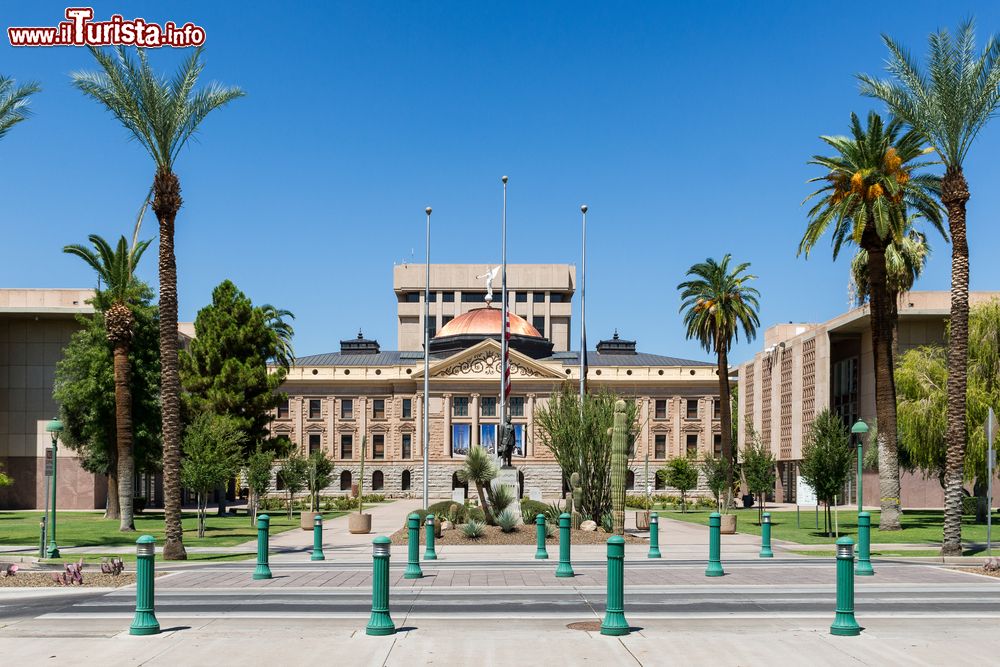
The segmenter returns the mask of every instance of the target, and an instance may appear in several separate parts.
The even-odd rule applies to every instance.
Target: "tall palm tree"
[[[929,52],[926,68],[922,69],[901,44],[884,34],[883,39],[890,52],[887,68],[891,76],[889,80],[880,80],[868,75],[859,75],[862,93],[882,100],[893,114],[907,123],[937,152],[945,167],[940,198],[947,211],[952,248],[950,327],[948,358],[948,413],[945,506],[941,555],[961,555],[961,501],[966,439],[965,407],[967,388],[969,305],[968,299],[969,267],[968,243],[966,233],[966,205],[971,195],[962,167],[977,134],[995,114],[1000,104],[1000,43],[992,36],[977,57],[974,21],[970,19],[959,26],[956,36],[943,29],[929,36]]]
[[[758,277],[746,272],[750,265],[744,262],[730,269],[731,255],[727,253],[720,263],[711,258],[690,267],[686,275],[693,278],[678,285],[682,300],[680,311],[684,313],[687,339],[698,339],[707,352],[716,354],[718,366],[722,456],[727,462],[727,489],[732,489],[734,464],[731,394],[728,363],[728,354],[734,341],[738,341],[741,328],[747,341],[754,340],[759,322],[759,291],[747,284]]]
[[[260,307],[268,327],[275,336],[276,348],[273,361],[287,370],[289,369],[294,360],[294,352],[292,344],[294,329],[287,319],[296,319],[291,311],[284,309],[280,309],[270,304],[265,304]]]
[[[14,125],[25,120],[30,114],[28,107],[30,95],[37,93],[41,90],[37,83],[30,82],[19,87],[15,87],[15,81],[11,78],[0,75],[0,138],[3,138]]]
[[[120,532],[135,531],[133,507],[134,487],[134,468],[132,405],[129,354],[135,319],[133,307],[141,297],[142,289],[135,277],[135,268],[151,241],[140,241],[130,248],[125,237],[121,236],[114,250],[102,236],[93,234],[88,237],[93,249],[77,244],[65,246],[64,252],[80,257],[96,272],[104,287],[99,290],[95,305],[103,313],[107,337],[113,348],[113,371],[114,375],[118,497],[120,512]]]
[[[143,49],[137,49],[137,61],[129,56],[123,46],[109,50],[90,48],[100,68],[98,72],[78,72],[73,74],[74,85],[82,92],[106,107],[153,158],[156,170],[152,186],[152,208],[159,222],[159,293],[164,500],[166,541],[163,552],[164,559],[185,559],[187,555],[182,542],[180,460],[181,432],[177,320],[178,315],[176,261],[174,250],[174,228],[176,216],[182,204],[180,182],[174,171],[175,162],[181,150],[210,112],[245,94],[239,87],[224,87],[213,83],[200,90],[194,90],[204,66],[201,60],[201,48],[194,49],[171,80],[152,71]]]
[[[886,254],[893,242],[901,242],[906,229],[908,207],[940,229],[942,214],[935,198],[940,188],[940,178],[920,171],[929,163],[920,160],[925,155],[923,138],[912,130],[904,133],[902,123],[894,118],[886,125],[877,113],[870,112],[864,127],[855,113],[851,115],[851,136],[821,136],[837,153],[833,157],[815,156],[808,162],[825,168],[826,174],[809,180],[824,185],[805,200],[819,198],[809,212],[809,221],[798,251],[807,255],[827,230],[832,228],[834,260],[845,242],[854,244],[867,252],[867,269],[870,297],[870,317],[875,377],[875,401],[879,428],[880,530],[899,530],[901,513],[899,470],[896,431],[896,406],[892,350],[892,300],[889,295]]]

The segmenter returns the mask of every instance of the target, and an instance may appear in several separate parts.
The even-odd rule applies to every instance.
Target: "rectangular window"
[[[406,292],[405,295],[405,301],[408,303],[419,303],[420,299],[421,292]]]
[[[442,302],[447,303],[453,303],[455,300],[455,296],[454,292],[442,292]]]
[[[527,303],[527,292],[516,292],[515,298],[515,302],[520,303]]]
[[[286,398],[278,404],[277,409],[277,419],[286,419],[290,417],[289,408],[289,400]]]
[[[446,326],[448,323],[454,319],[454,317],[450,315],[444,315],[446,316],[442,316],[442,327]]]
[[[550,302],[555,303],[560,303],[564,301],[564,294],[557,292],[551,292],[550,295]]]
[[[481,303],[485,302],[485,292],[462,292],[462,303]]]
[[[428,302],[431,303],[436,303],[437,301],[437,292],[432,291],[429,293],[429,297]]]
[[[717,458],[721,458],[722,454],[722,438],[721,434],[714,434],[713,439],[713,446],[714,456]]]
[[[404,398],[406,399],[402,399],[402,418],[407,419],[412,418],[412,399]]]
[[[428,321],[428,338],[434,338],[437,332],[436,319],[432,318]]]
[[[525,444],[524,440],[525,436],[525,428],[523,424],[514,424],[515,446],[515,455],[521,457],[525,457]]]
[[[699,401],[696,399],[687,399],[686,404],[686,417],[689,419],[698,419],[698,407]]]
[[[511,397],[509,402],[510,410],[511,417],[524,417],[524,397]]]
[[[481,416],[486,417],[495,417],[497,414],[497,397],[481,397],[480,402],[480,406]]]
[[[654,458],[659,459],[666,459],[666,434],[655,434],[654,449]]]
[[[315,433],[309,434],[308,443],[309,454],[311,455],[315,452],[320,451],[321,447],[321,434]]]
[[[351,459],[353,455],[353,436],[349,434],[342,434],[340,441],[340,459]]]
[[[545,292],[533,292],[533,303],[544,303],[545,299]]]
[[[385,459],[385,443],[383,434],[374,434],[372,437],[372,459]]]
[[[317,419],[321,418],[321,399],[309,399],[308,412],[308,419]]]
[[[404,459],[408,459],[412,458],[412,435],[407,433],[402,434],[401,447],[401,457]]]
[[[353,399],[341,399],[341,406],[340,415],[342,419],[353,419]]]
[[[468,453],[470,445],[471,428],[471,424],[453,424],[451,438],[452,456],[464,456]]]
[[[666,399],[656,399],[655,402],[654,419],[667,419],[667,403]]]
[[[496,431],[497,425],[493,424],[480,424],[480,437],[479,444],[492,453],[496,445]]]
[[[372,413],[373,419],[385,419],[385,399],[373,399],[372,404]]]
[[[687,434],[686,439],[686,453],[688,457],[696,457],[698,452],[698,434]]]
[[[713,400],[713,419],[721,419],[721,404],[720,399],[717,398]]]
[[[453,397],[453,417],[468,417],[468,405],[469,401],[468,397]]]
[[[545,337],[545,316],[532,316],[532,326],[540,333],[542,337]]]

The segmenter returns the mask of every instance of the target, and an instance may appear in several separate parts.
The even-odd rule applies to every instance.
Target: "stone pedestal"
[[[502,485],[507,486],[513,491],[514,501],[508,509],[519,517],[521,515],[519,498],[520,494],[520,490],[518,480],[518,472],[516,468],[512,466],[502,466],[499,471],[493,483],[498,486]]]

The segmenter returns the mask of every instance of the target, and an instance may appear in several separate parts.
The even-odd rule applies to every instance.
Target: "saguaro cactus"
[[[628,441],[628,429],[626,425],[626,402],[620,399],[615,403],[612,439],[611,468],[613,533],[617,535],[623,535],[624,531]]]
[[[583,522],[582,507],[582,499],[583,493],[580,474],[577,472],[573,472],[570,477],[571,494],[572,502],[567,504],[567,510],[571,515],[571,523],[573,528],[578,530]]]

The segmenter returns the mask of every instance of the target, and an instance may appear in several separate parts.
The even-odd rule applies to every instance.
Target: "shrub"
[[[545,534],[547,538],[553,538],[556,533],[556,527],[550,522],[546,522],[545,527]]]
[[[462,531],[465,537],[469,539],[479,539],[484,533],[486,524],[482,521],[472,520],[462,526]]]
[[[977,511],[978,498],[974,496],[962,496],[962,514],[968,516],[975,516]]]
[[[498,525],[503,533],[509,533],[514,532],[518,523],[518,516],[508,509],[503,511],[496,517]]]
[[[485,526],[486,518],[485,513],[481,507],[471,507],[471,506],[466,509],[466,521],[469,522],[475,521],[483,523]]]
[[[651,509],[653,504],[653,499],[638,495],[630,495],[626,497],[626,507],[647,510]]]
[[[565,511],[563,506],[559,500],[548,504],[543,512],[545,514],[547,521],[552,522],[558,521],[559,516]]]
[[[533,521],[538,514],[546,514],[548,507],[545,503],[528,499],[521,500],[521,513],[524,518],[526,523]]]
[[[681,500],[682,510],[686,512],[686,493],[697,486],[698,478],[698,470],[690,458],[678,457],[669,461],[665,467],[657,471],[656,475],[669,486],[678,489],[681,493]]]
[[[606,513],[602,515],[600,524],[603,531],[607,533],[613,533],[613,517],[611,513]]]

